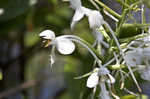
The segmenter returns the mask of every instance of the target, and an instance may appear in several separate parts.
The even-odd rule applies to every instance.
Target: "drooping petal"
[[[84,15],[84,13],[81,8],[77,8],[73,17],[73,21],[78,21],[82,19]]]
[[[74,14],[71,24],[71,29],[73,29],[76,23],[81,20],[84,16],[88,9],[89,8],[81,7],[83,6],[80,7],[75,10],[75,14]]]
[[[70,0],[71,7],[74,9],[76,9],[82,6],[81,1],[82,0]]]
[[[71,29],[72,31],[77,23],[77,21],[72,21],[71,24],[70,28],[71,26]]]
[[[100,12],[95,10],[93,10],[86,14],[88,16],[88,20],[89,22],[90,28],[95,29],[93,28],[98,28],[103,24],[103,20],[104,21],[102,16]]]
[[[38,35],[41,37],[45,39],[51,39],[51,40],[55,38],[55,33],[53,31],[49,30],[45,30],[43,31]]]
[[[109,83],[113,83],[111,84],[115,83],[115,78],[110,74],[108,74],[109,80],[106,81]]]
[[[75,49],[75,45],[71,40],[64,38],[59,37],[57,38],[56,39],[56,47],[58,51],[62,54],[67,55],[72,53]]]
[[[98,73],[97,72],[93,72],[95,73],[92,73],[89,77],[87,81],[87,84],[86,84],[88,88],[92,88],[96,87],[99,81]]]
[[[81,20],[84,16],[84,12],[79,8],[78,7],[75,11],[75,13],[72,20],[71,24],[71,28],[73,28],[77,22]]]

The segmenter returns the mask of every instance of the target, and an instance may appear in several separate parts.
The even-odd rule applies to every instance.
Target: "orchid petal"
[[[71,29],[72,31],[77,23],[77,21],[72,21],[71,24]]]
[[[81,0],[70,0],[71,7],[74,9],[76,9],[80,7],[81,5],[82,7]]]
[[[98,74],[99,73],[96,72],[92,73],[89,77],[87,81],[87,84],[86,84],[88,88],[92,88],[96,87],[97,83],[98,85],[99,79]]]
[[[56,38],[56,46],[58,51],[62,54],[67,55],[72,53],[75,49],[75,45],[71,40],[64,38],[58,38],[60,37]]]
[[[49,30],[45,30],[39,34],[39,36],[45,39],[54,39],[55,37],[55,33],[53,31]]]
[[[85,13],[84,12],[84,7],[80,7],[76,9],[75,12],[75,13],[73,17],[71,24],[71,29],[73,29],[76,23],[79,21],[83,18]]]
[[[71,21],[79,21],[83,18],[84,14],[84,13],[81,8],[77,8],[75,11],[75,13],[73,17],[73,20]]]
[[[98,28],[103,24],[103,20],[104,21],[102,16],[100,12],[95,10],[94,10],[92,11],[91,11],[88,13],[87,14],[89,22],[90,28],[95,29],[93,28]]]
[[[108,74],[109,79],[108,82],[109,83],[113,83],[111,84],[115,83],[115,79],[112,75]]]

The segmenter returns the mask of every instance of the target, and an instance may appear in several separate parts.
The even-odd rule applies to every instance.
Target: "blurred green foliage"
[[[149,8],[150,8],[150,0],[143,0],[144,4]]]

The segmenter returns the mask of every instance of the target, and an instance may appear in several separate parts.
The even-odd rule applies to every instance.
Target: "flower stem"
[[[117,13],[105,5],[105,4],[98,0],[95,0],[98,4],[111,14],[115,17],[120,20],[121,18],[121,16]]]
[[[118,38],[120,34],[120,30],[123,24],[124,23],[125,23],[126,16],[129,11],[130,10],[124,9],[124,11],[122,13],[122,17],[121,21],[120,19],[116,30],[116,34]]]
[[[90,53],[91,53],[98,63],[99,63],[100,59],[103,63],[104,60],[104,57],[99,54],[99,52],[94,49],[91,44],[90,44],[86,41],[82,39],[79,37],[72,35],[62,35],[64,36],[60,36],[63,37],[68,38],[69,39],[80,44],[84,47],[87,48]]]

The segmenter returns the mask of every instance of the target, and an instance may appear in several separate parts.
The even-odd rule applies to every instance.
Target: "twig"
[[[22,91],[33,86],[37,85],[38,84],[38,80],[31,80],[29,81],[24,83],[14,88],[12,88],[3,92],[0,93],[0,99],[4,99],[3,98],[8,96],[17,92]]]

